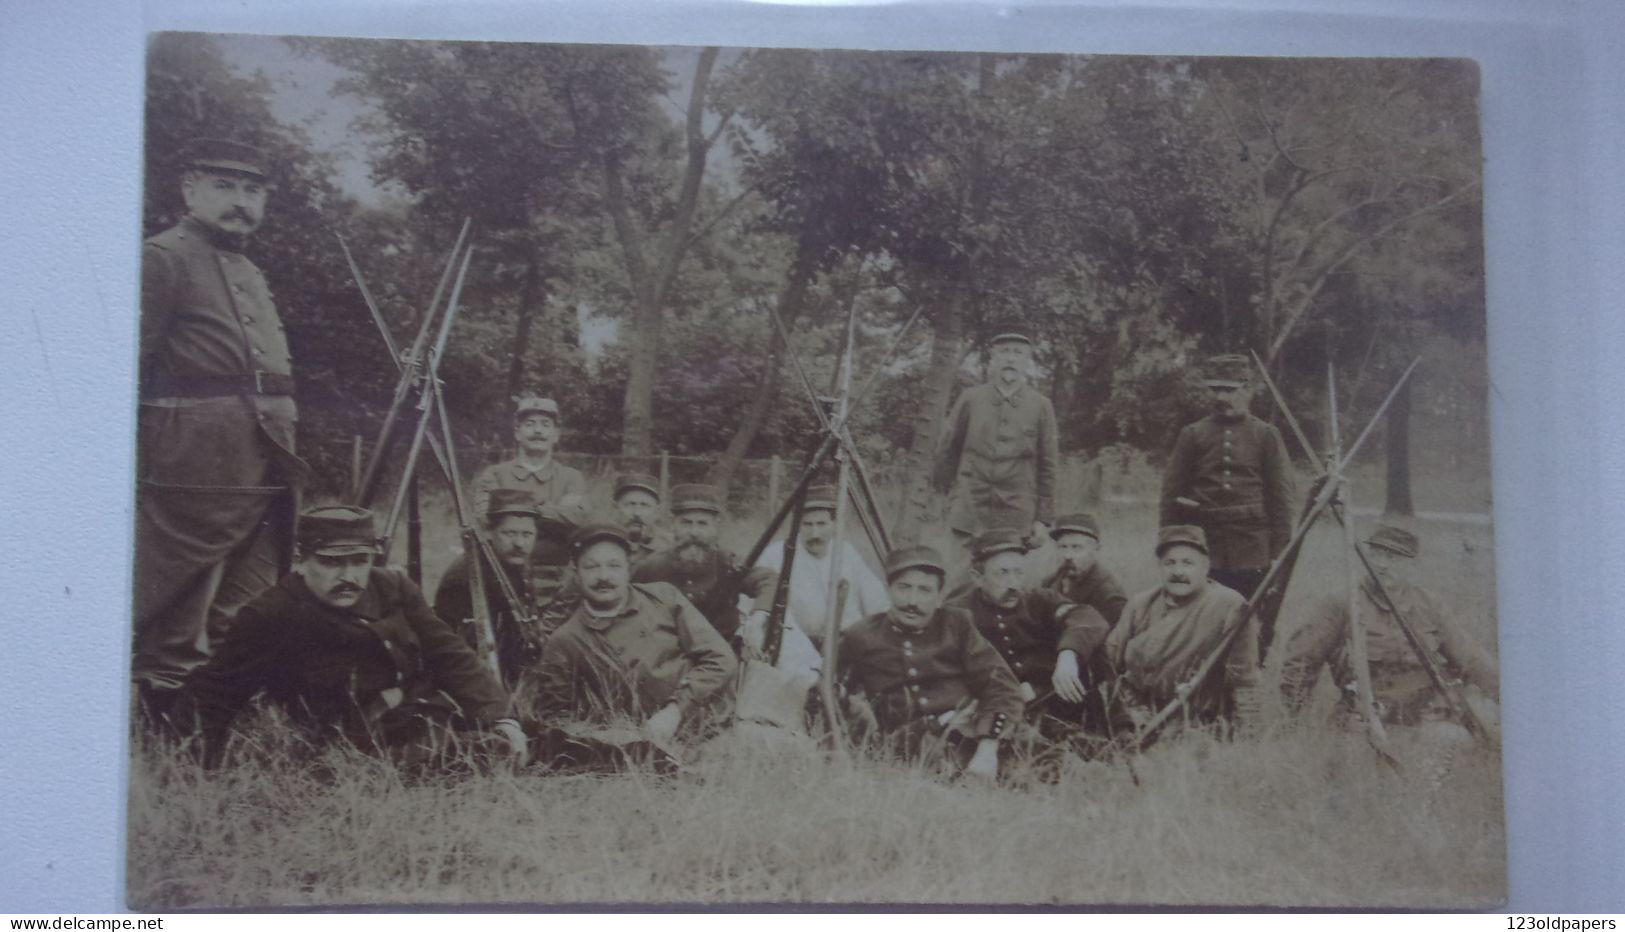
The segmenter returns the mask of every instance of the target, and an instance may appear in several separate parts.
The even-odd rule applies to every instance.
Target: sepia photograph
[[[1479,66],[1463,58],[1265,58],[560,44],[153,32],[147,39],[138,365],[125,898],[140,910],[390,906],[514,908],[1154,907],[1496,909],[1507,897],[1487,354]]]

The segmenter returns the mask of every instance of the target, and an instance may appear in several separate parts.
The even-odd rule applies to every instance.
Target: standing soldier
[[[1032,340],[1026,333],[1010,328],[993,336],[988,382],[964,391],[952,408],[937,454],[932,483],[940,495],[953,495],[949,521],[955,537],[963,546],[984,529],[1014,526],[1041,539],[1053,517],[1055,483],[1059,456],[1056,421],[1051,401],[1027,384],[1032,358]]]
[[[732,640],[742,626],[740,601],[749,601],[751,613],[765,617],[773,596],[777,574],[761,567],[743,567],[736,556],[721,549],[718,540],[723,509],[720,490],[710,485],[684,484],[672,489],[672,512],[675,522],[674,545],[641,561],[633,570],[632,581],[641,584],[664,582],[675,586],[706,618],[725,639]]]
[[[276,581],[290,554],[296,487],[306,469],[294,454],[296,410],[288,344],[272,296],[259,269],[241,251],[263,219],[268,192],[265,153],[255,148],[226,140],[198,139],[191,145],[180,187],[188,214],[176,225],[144,241],[140,333],[140,391],[133,601],[133,673],[144,715],[161,719],[188,673],[208,660],[211,631],[218,634],[235,611]]]
[[[1213,413],[1181,430],[1166,467],[1161,491],[1160,520],[1162,525],[1195,524],[1204,530],[1211,552],[1213,579],[1251,599],[1273,560],[1286,548],[1291,535],[1293,482],[1292,469],[1279,431],[1248,412],[1253,389],[1248,358],[1235,353],[1212,358],[1204,377],[1212,399]],[[1274,617],[1260,618],[1258,656],[1261,664],[1274,634]]]
[[[652,554],[670,547],[670,536],[657,526],[661,503],[659,482],[655,477],[638,472],[618,476],[613,493],[613,500],[618,520],[632,546],[631,558],[634,565]]]
[[[542,520],[575,528],[583,524],[587,516],[588,500],[586,481],[580,472],[557,461],[555,455],[561,431],[560,409],[553,399],[527,395],[517,402],[515,413],[515,436],[518,454],[512,459],[492,465],[480,472],[473,482],[473,507],[477,515],[486,513],[491,490],[499,488],[523,490],[535,501]],[[556,554],[537,553],[549,563],[568,564],[566,547],[560,546]]]

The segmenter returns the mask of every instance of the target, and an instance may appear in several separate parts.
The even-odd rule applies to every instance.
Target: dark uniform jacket
[[[236,239],[216,232],[189,218],[144,242],[140,331],[141,402],[138,429],[136,617],[160,610],[202,570],[228,557],[257,527],[278,495],[292,512],[295,503],[283,492],[301,479],[306,467],[295,455],[296,406],[290,393],[291,363],[286,337],[269,289],[259,269],[238,251]],[[281,393],[255,393],[247,389],[260,372],[282,380]]]
[[[937,452],[933,481],[940,494],[953,494],[949,519],[952,529],[973,534],[990,528],[1010,528],[1025,531],[1036,521],[1053,521],[1055,484],[1059,458],[1056,420],[1050,399],[1025,384],[1007,397],[991,382],[964,390],[951,411]]]
[[[1092,607],[1103,617],[1109,627],[1117,624],[1127,600],[1126,594],[1114,576],[1097,562],[1081,574],[1067,573],[1065,564],[1044,582],[1044,586],[1059,593],[1071,602]]]
[[[760,611],[770,607],[778,575],[771,570],[760,567],[741,569],[740,561],[731,554],[716,549],[698,568],[681,563],[673,549],[653,554],[636,563],[632,570],[632,582],[637,583],[667,583],[677,588],[706,618],[724,639],[732,639],[742,624],[737,605],[739,595],[748,596]],[[739,579],[738,585],[717,586],[718,580]]]
[[[516,682],[523,667],[539,656],[541,646],[540,617],[545,606],[537,603],[528,573],[502,564],[502,569],[519,600],[520,606],[511,606],[503,595],[501,586],[488,567],[483,577],[487,603],[492,615],[492,626],[504,682],[510,686]],[[472,622],[473,603],[466,555],[461,555],[449,566],[435,590],[434,613],[458,632],[471,649],[478,648],[478,631]]]
[[[1024,705],[1018,682],[997,650],[979,633],[969,612],[944,606],[920,629],[910,629],[892,620],[888,613],[876,613],[843,633],[838,644],[837,677],[847,691],[861,695],[872,706],[880,730],[889,732],[936,718],[975,702],[977,707],[968,727],[972,737],[997,737],[1021,715]]]
[[[217,748],[227,728],[252,697],[262,692],[299,723],[324,732],[336,732],[366,747],[390,743],[384,720],[393,710],[426,704],[449,710],[460,723],[485,726],[508,714],[508,695],[465,643],[431,611],[419,590],[401,570],[374,568],[361,600],[346,610],[317,601],[300,575],[292,573],[241,610],[222,647],[188,682],[209,746]]]
[[[583,603],[548,639],[538,664],[526,674],[520,696],[538,718],[562,714],[578,719],[605,721],[624,716],[641,721],[673,702],[685,711],[724,690],[738,664],[730,647],[690,602],[669,584],[632,585],[626,607],[614,617],[595,616]]]
[[[1005,609],[992,602],[981,589],[977,588],[948,603],[947,607],[962,610],[971,616],[979,632],[1001,655],[1018,681],[1028,683],[1039,694],[1050,688],[1058,653],[1062,650],[1073,650],[1077,655],[1082,670],[1110,632],[1106,620],[1092,607],[1075,603],[1052,590],[1043,589],[1023,593],[1015,606]]]
[[[1437,695],[1427,674],[1398,625],[1390,607],[1365,580],[1360,591],[1359,611],[1364,627],[1373,694],[1383,719],[1391,724],[1412,724],[1429,717],[1450,718],[1449,706]],[[1356,674],[1348,656],[1348,598],[1340,593],[1321,597],[1289,641],[1281,673],[1281,691],[1290,708],[1299,708],[1307,701],[1323,666],[1329,666],[1346,711],[1354,711]],[[1404,619],[1424,645],[1433,663],[1445,676],[1464,679],[1493,696],[1499,695],[1496,662],[1439,608],[1437,601],[1420,587],[1407,583],[1396,583],[1385,587]]]
[[[1255,570],[1265,568],[1284,549],[1291,535],[1293,482],[1292,469],[1278,430],[1249,413],[1233,419],[1211,415],[1180,430],[1164,473],[1159,517],[1162,525],[1196,524],[1205,529],[1213,568],[1223,570]],[[1180,496],[1194,500],[1199,505],[1195,510],[1176,501]]]

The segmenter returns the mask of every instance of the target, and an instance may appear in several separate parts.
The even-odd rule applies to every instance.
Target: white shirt
[[[841,576],[848,584],[848,592],[840,621],[840,629],[844,631],[866,617],[889,609],[889,600],[885,586],[851,543],[832,544],[823,557],[813,557],[804,547],[798,546],[791,576],[787,618],[816,644],[821,644],[828,625],[831,563],[835,546],[842,546]],[[768,545],[756,565],[778,572],[782,565],[783,551],[781,540]],[[761,610],[771,606],[756,606]]]

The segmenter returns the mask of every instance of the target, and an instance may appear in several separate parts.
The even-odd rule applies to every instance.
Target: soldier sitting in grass
[[[1106,642],[1106,656],[1117,674],[1119,709],[1136,721],[1181,698],[1185,720],[1201,723],[1231,722],[1257,715],[1257,619],[1249,615],[1239,634],[1231,640],[1201,683],[1192,685],[1195,672],[1216,652],[1238,621],[1246,601],[1238,592],[1209,579],[1208,545],[1201,527],[1178,525],[1160,528],[1155,551],[1163,577],[1161,585],[1132,597]]]
[[[1101,533],[1095,516],[1087,513],[1075,513],[1059,517],[1050,533],[1060,557],[1060,563],[1056,571],[1042,583],[1074,603],[1091,606],[1103,617],[1109,626],[1115,626],[1127,601],[1123,588],[1115,577],[1098,559],[1101,539]]]
[[[983,638],[967,611],[943,606],[947,570],[939,553],[931,547],[907,547],[891,551],[885,565],[890,609],[863,620],[840,636],[836,676],[849,696],[862,700],[869,722],[855,721],[857,728],[870,723],[897,751],[911,757],[938,746],[968,775],[989,779],[997,777],[999,741],[1022,714],[1023,702],[1019,684],[997,650]]]
[[[570,542],[583,601],[548,639],[538,663],[526,673],[519,692],[521,704],[541,722],[629,723],[641,728],[645,739],[659,749],[669,748],[680,730],[701,731],[708,706],[724,692],[738,664],[726,641],[677,589],[666,583],[631,584],[629,563],[632,546],[623,530],[611,525],[592,525],[579,530]]]
[[[242,609],[221,649],[190,680],[187,688],[201,724],[206,763],[218,762],[230,727],[257,694],[263,694],[318,740],[340,738],[368,750],[388,751],[404,762],[429,763],[460,744],[501,747],[522,758],[527,744],[518,723],[508,717],[509,699],[501,684],[451,628],[434,614],[412,581],[400,570],[373,566],[378,553],[372,514],[365,509],[332,505],[304,512],[299,521],[295,570]]]
[[[1499,695],[1496,662],[1440,607],[1437,599],[1410,579],[1420,546],[1414,533],[1395,527],[1380,524],[1362,545],[1382,590],[1369,578],[1363,579],[1356,604],[1364,626],[1373,695],[1382,720],[1389,725],[1425,725],[1433,729],[1465,726],[1451,706],[1438,693],[1396,620],[1396,610],[1423,644],[1435,666],[1447,676],[1466,680],[1478,693],[1469,690],[1469,701],[1489,712],[1487,696]],[[1339,709],[1344,716],[1356,716],[1355,673],[1348,655],[1349,600],[1342,591],[1326,594],[1313,605],[1307,618],[1288,641],[1281,676],[1281,691],[1289,708],[1297,712],[1306,704],[1323,667],[1329,667],[1340,692]]]
[[[538,614],[546,602],[539,602],[533,583],[530,560],[537,543],[540,513],[528,491],[499,488],[491,491],[484,519],[500,567],[482,566],[486,603],[489,609],[503,680],[510,687],[516,682],[519,671],[539,654]],[[471,648],[478,645],[467,553],[458,556],[444,573],[435,591],[434,608],[436,615],[457,628]],[[510,605],[495,573],[503,573],[518,602]]]
[[[1029,711],[1057,724],[1081,724],[1088,677],[1085,673],[1110,628],[1096,608],[1075,603],[1051,589],[1023,590],[1027,549],[1020,532],[1014,529],[995,529],[978,534],[973,543],[972,577],[976,587],[946,604],[969,615],[982,635],[998,651],[1018,681]]]
[[[657,524],[661,506],[660,487],[657,478],[646,474],[631,473],[618,476],[613,492],[613,500],[618,524],[626,531],[633,548],[631,556],[634,565],[652,554],[670,548],[670,535]]]

